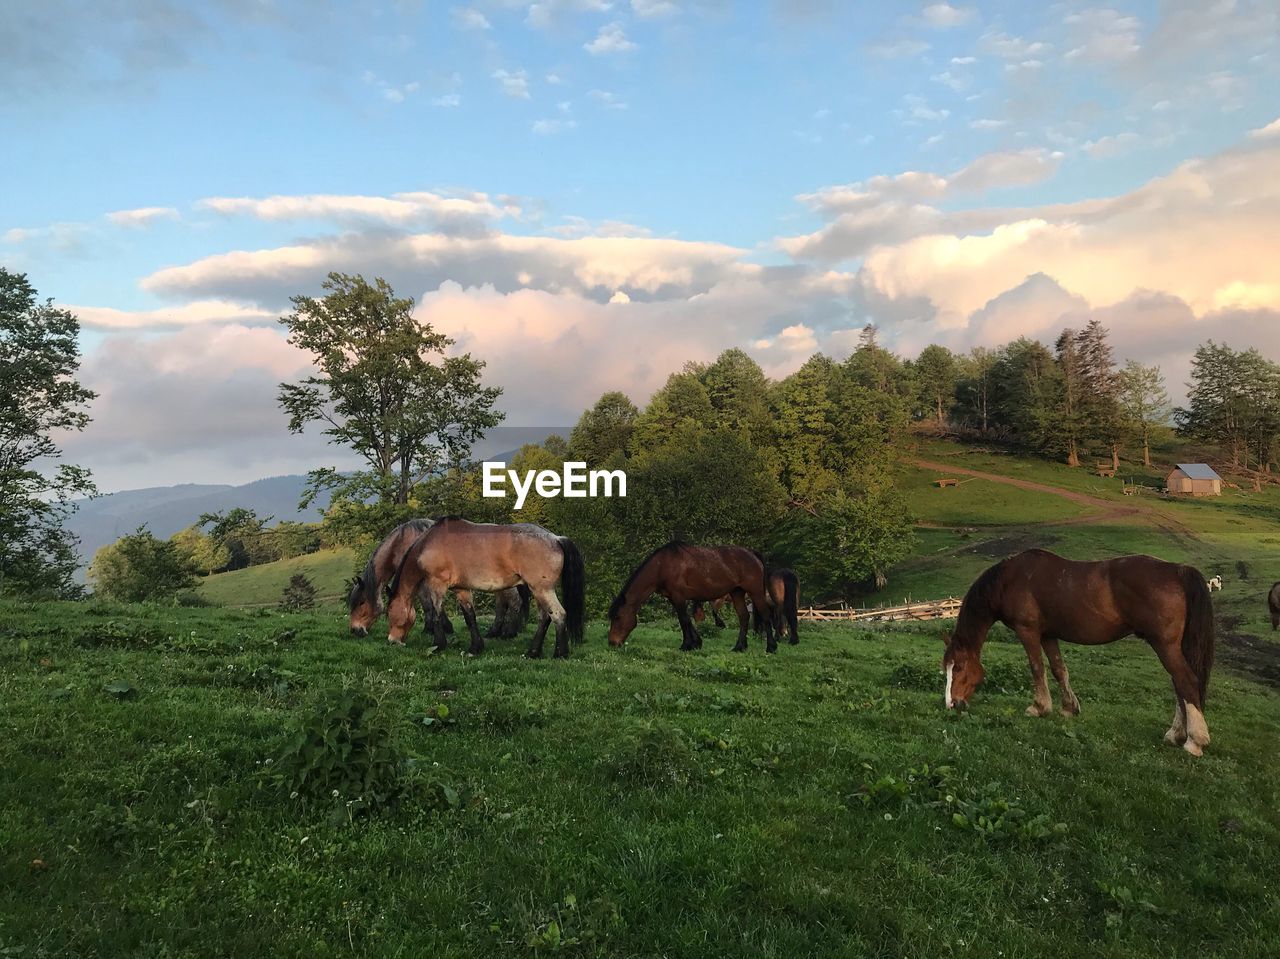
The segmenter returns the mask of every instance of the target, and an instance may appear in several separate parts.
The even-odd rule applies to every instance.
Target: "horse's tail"
[[[791,642],[798,642],[798,578],[795,572],[789,569],[775,571],[783,579],[784,593],[782,608],[782,615],[785,619],[790,632]]]
[[[1210,593],[1203,575],[1193,567],[1183,566],[1181,572],[1182,583],[1186,601],[1186,616],[1181,645],[1182,656],[1198,679],[1201,709],[1203,709],[1214,655],[1215,638],[1214,611]]]
[[[582,642],[584,631],[586,588],[585,590],[585,564],[581,553],[577,546],[567,537],[559,537],[558,541],[563,553],[564,559],[561,576],[563,602],[566,612],[566,627],[569,639],[574,643]]]
[[[762,553],[753,549],[749,551],[760,561],[762,572],[762,595],[768,605],[771,596],[770,587],[770,571]],[[764,629],[766,615],[773,616],[772,610],[764,610],[757,608],[757,604],[753,601],[752,608],[753,633],[758,634]],[[769,625],[772,629],[772,619]]]
[[[518,624],[521,629],[527,622],[531,599],[531,591],[525,583],[520,583],[515,586],[520,599],[519,615]]]

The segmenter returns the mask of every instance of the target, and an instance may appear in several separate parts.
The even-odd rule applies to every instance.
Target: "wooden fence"
[[[838,609],[803,608],[798,611],[799,619],[816,622],[846,622],[857,621],[880,622],[915,621],[956,618],[962,601],[956,597],[940,600],[933,600],[896,606],[865,609],[842,608]]]

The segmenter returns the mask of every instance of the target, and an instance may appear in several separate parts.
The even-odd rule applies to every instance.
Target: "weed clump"
[[[694,749],[685,733],[679,727],[660,721],[644,721],[636,724],[624,739],[607,765],[615,778],[637,785],[653,788],[685,786],[695,779],[700,771]]]
[[[469,803],[470,797],[445,782],[423,776],[422,763],[399,747],[394,720],[370,693],[349,687],[329,696],[267,765],[265,780],[291,799],[309,803],[333,803],[336,822],[375,812],[412,798],[439,809],[461,809]]]

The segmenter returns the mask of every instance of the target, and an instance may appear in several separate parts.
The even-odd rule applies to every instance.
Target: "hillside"
[[[314,506],[302,512],[297,508],[307,480],[302,474],[263,479],[239,486],[189,484],[114,492],[90,499],[76,501],[77,508],[65,526],[79,537],[81,562],[86,567],[97,550],[144,525],[158,538],[167,538],[196,522],[201,514],[222,512],[238,506],[253,510],[263,517],[272,516],[275,520],[316,521],[322,512]]]
[[[267,606],[277,603],[291,576],[298,573],[306,574],[316,586],[319,606],[336,606],[345,594],[344,584],[352,577],[356,556],[351,550],[324,550],[315,553],[239,570],[214,575],[201,580],[198,591],[205,600],[217,606],[242,607]]]

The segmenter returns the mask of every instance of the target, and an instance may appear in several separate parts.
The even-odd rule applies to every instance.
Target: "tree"
[[[589,409],[584,412],[569,436],[569,448],[573,457],[595,467],[602,464],[616,453],[625,452],[629,444],[639,412],[634,403],[622,392],[607,392]]]
[[[1153,438],[1167,426],[1170,410],[1169,399],[1165,388],[1162,374],[1158,366],[1145,366],[1135,361],[1129,360],[1119,375],[1120,388],[1119,400],[1125,423],[1130,433],[1142,447],[1144,467],[1151,467],[1150,445]]]
[[[174,542],[157,539],[143,526],[135,532],[99,549],[88,570],[88,578],[93,585],[95,594],[126,602],[141,602],[169,600],[181,591],[193,588],[197,581],[195,569]]]
[[[322,287],[329,292],[319,300],[304,295],[291,298],[296,310],[280,320],[289,331],[289,342],[312,355],[319,372],[298,384],[280,384],[279,403],[289,415],[289,431],[300,434],[309,423],[321,422],[330,441],[349,447],[368,464],[367,475],[354,477],[326,469],[312,473],[311,499],[325,488],[351,503],[365,502],[359,497],[372,487],[380,501],[407,505],[413,487],[427,477],[466,461],[473,443],[503,418],[493,408],[502,391],[481,385],[482,362],[468,354],[445,356],[454,341],[413,317],[414,300],[397,297],[381,277],[371,284],[362,277],[331,272]]]
[[[1090,442],[1110,452],[1114,469],[1119,469],[1119,452],[1123,442],[1125,432],[1119,399],[1120,383],[1106,327],[1095,318],[1089,322],[1076,338],[1082,366],[1082,377],[1085,389],[1082,399],[1085,421],[1085,432]]]
[[[199,526],[193,525],[174,534],[170,540],[197,573],[203,577],[225,568],[230,560],[230,552],[210,536],[202,532]]]
[[[1050,446],[1065,454],[1067,466],[1078,467],[1080,463],[1079,455],[1088,427],[1085,402],[1088,386],[1085,364],[1076,331],[1066,328],[1055,343],[1056,358],[1060,377],[1051,407],[1047,411],[1050,416],[1041,420],[1041,431]]]
[[[317,595],[317,589],[310,579],[303,573],[294,573],[282,594],[279,606],[282,610],[293,612],[306,610],[314,608]]]
[[[954,406],[958,375],[956,357],[945,347],[931,344],[923,349],[913,366],[920,407],[932,415],[939,428],[945,427],[950,409]]]
[[[963,406],[964,410],[984,434],[989,428],[997,353],[984,347],[974,347],[967,356],[958,359],[958,372],[957,399]]]
[[[706,389],[715,416],[710,425],[735,430],[746,430],[756,448],[765,449],[771,444],[773,423],[768,404],[769,382],[759,364],[740,349],[734,348],[722,352],[714,362],[701,371],[699,378]]]
[[[37,292],[24,275],[0,268],[0,592],[71,597],[80,592],[72,577],[79,563],[75,538],[62,527],[66,517],[73,509],[72,498],[96,492],[87,469],[59,462],[62,453],[53,436],[83,430],[90,420],[83,407],[96,395],[79,384],[78,320],[70,312],[55,307],[50,299],[40,303]]]
[[[226,553],[227,561],[219,570],[234,570],[272,562],[281,558],[266,527],[272,517],[260,518],[254,510],[236,507],[224,513],[206,513],[201,515],[196,524],[197,528],[209,527],[209,535],[215,546]]]
[[[664,445],[684,425],[706,426],[714,420],[715,412],[708,394],[698,375],[701,369],[686,369],[679,373],[671,374],[663,387],[654,394],[646,408],[637,419],[631,440],[632,450],[651,449]]]
[[[1237,351],[1211,340],[1197,348],[1192,364],[1192,381],[1188,386],[1188,406],[1174,411],[1180,431],[1201,441],[1224,445],[1229,450],[1233,469],[1247,466],[1251,454],[1260,466],[1268,467],[1273,457],[1276,438],[1280,430],[1280,367],[1264,358],[1256,349]]]

